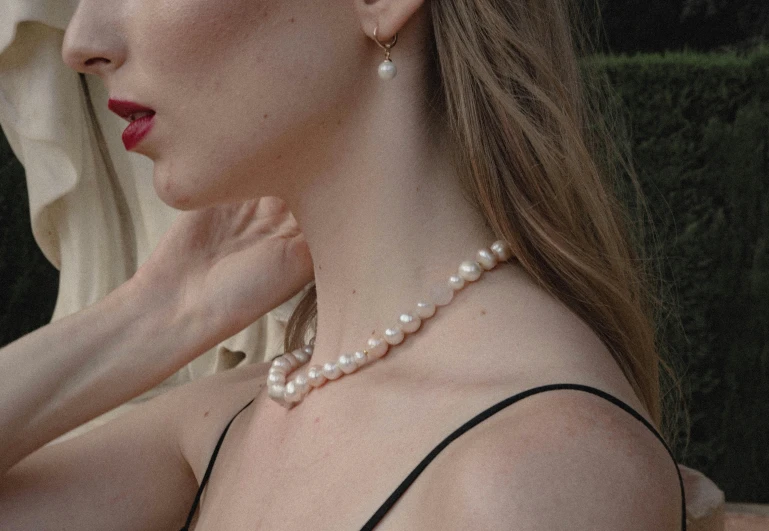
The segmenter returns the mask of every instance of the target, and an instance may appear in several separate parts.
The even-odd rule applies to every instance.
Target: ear
[[[378,26],[377,37],[381,42],[388,42],[408,21],[420,7],[424,4],[425,0],[353,0],[362,28],[365,34],[373,38],[375,28]]]

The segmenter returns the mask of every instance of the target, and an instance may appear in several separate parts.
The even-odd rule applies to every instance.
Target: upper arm
[[[182,450],[180,435],[186,422],[191,419],[189,412],[199,409],[198,405],[208,400],[222,401],[222,387],[233,379],[229,371],[211,376],[180,386],[139,405],[105,424],[74,438],[43,447],[28,456],[8,471],[0,480],[0,520],[2,528],[15,531],[66,530],[161,530],[177,529],[182,526],[198,486],[197,479]]]
[[[648,429],[630,415],[600,398],[583,392],[574,391],[545,394],[529,398],[496,415],[460,438],[468,437],[447,456],[431,484],[450,485],[448,489],[428,489],[438,511],[446,519],[441,529],[463,529],[472,523],[472,528],[495,529],[513,529],[517,531],[552,530],[678,530],[681,525],[681,498],[676,467],[665,448]]]

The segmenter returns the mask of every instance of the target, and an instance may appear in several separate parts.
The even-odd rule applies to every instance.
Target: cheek
[[[242,139],[244,135],[243,110],[232,103],[248,104],[244,99],[235,97],[248,85],[243,79],[247,65],[255,61],[263,48],[253,41],[266,37],[262,34],[273,25],[272,19],[275,15],[274,0],[157,0],[137,3],[129,28],[131,49],[135,58],[136,87],[146,87],[146,100],[153,103],[159,113],[154,142],[150,144],[154,168],[153,184],[158,197],[168,205],[183,210],[198,207],[213,200],[228,189],[227,168],[241,156],[232,142],[233,138]]]
[[[148,7],[137,15],[135,22],[135,41],[138,45],[137,52],[143,63],[155,71],[166,75],[183,74],[188,76],[197,72],[210,74],[211,66],[226,63],[228,58],[241,54],[248,49],[247,43],[260,33],[260,28],[265,25],[274,14],[275,0],[163,0],[159,2],[148,2]]]
[[[342,101],[349,102],[359,70],[361,43],[350,40],[358,38],[356,13],[345,4],[310,2],[304,0],[157,0],[144,2],[147,12],[133,21],[132,42],[136,57],[137,86],[151,87],[147,100],[157,104],[158,114],[157,134],[152,154],[156,165],[154,183],[157,194],[165,203],[182,210],[233,197],[252,188],[251,181],[260,180],[259,191],[280,196],[277,158],[309,146],[304,139],[324,138],[324,131],[316,131],[319,123],[337,123],[331,116]],[[265,170],[254,176],[254,168]]]

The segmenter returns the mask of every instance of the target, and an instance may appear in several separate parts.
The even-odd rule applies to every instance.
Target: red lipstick
[[[122,139],[126,150],[131,150],[151,131],[154,121],[155,111],[150,108],[129,101],[125,101],[110,99],[108,103],[108,108],[131,123],[129,125],[122,134]]]

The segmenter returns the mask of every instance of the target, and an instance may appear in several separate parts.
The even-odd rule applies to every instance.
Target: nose
[[[96,75],[103,77],[109,71],[114,71],[123,63],[125,56],[125,45],[121,36],[119,21],[119,10],[118,3],[107,0],[81,0],[66,30],[62,48],[62,58],[65,64],[77,72]]]

